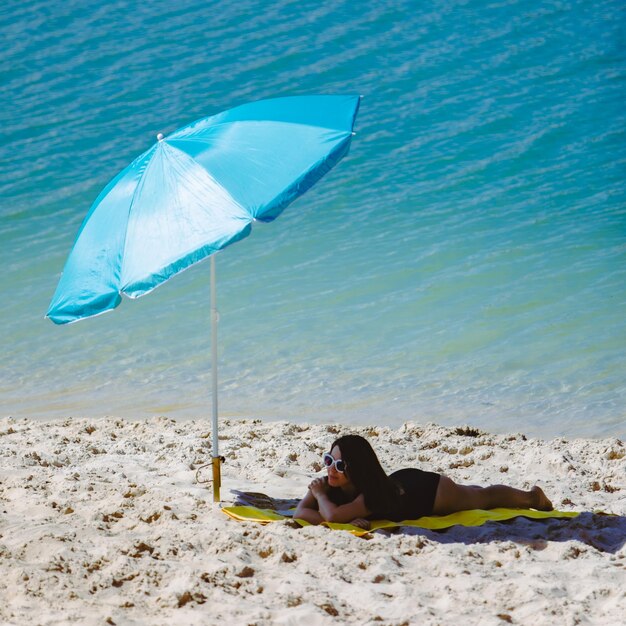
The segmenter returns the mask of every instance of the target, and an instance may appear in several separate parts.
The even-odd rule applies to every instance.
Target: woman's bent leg
[[[553,510],[552,504],[541,489],[536,485],[529,492],[502,485],[483,487],[464,485],[459,485],[446,476],[441,476],[432,512],[437,515],[444,515],[463,510],[475,509],[510,508],[534,508],[540,510]]]

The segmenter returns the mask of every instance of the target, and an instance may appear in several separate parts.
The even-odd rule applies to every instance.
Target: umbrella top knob
[[[157,139],[159,142],[163,141],[164,137],[165,136],[161,133],[158,133],[157,135]]]

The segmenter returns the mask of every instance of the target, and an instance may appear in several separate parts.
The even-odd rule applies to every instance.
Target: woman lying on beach
[[[552,503],[538,486],[526,491],[502,485],[483,487],[457,484],[446,476],[417,469],[402,469],[387,476],[369,442],[359,435],[346,435],[336,440],[323,458],[328,477],[315,479],[310,483],[308,492],[298,505],[293,516],[313,524],[325,522],[349,523],[368,530],[369,524],[366,518],[398,520],[413,519],[428,515],[446,515],[462,510],[499,508],[531,508],[548,511],[553,509]]]

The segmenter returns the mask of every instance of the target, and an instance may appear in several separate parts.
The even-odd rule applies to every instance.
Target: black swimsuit
[[[398,509],[390,513],[389,518],[395,521],[414,519],[433,514],[433,508],[441,474],[421,470],[416,468],[398,470],[388,476],[400,487],[401,493]]]
[[[372,519],[389,519],[395,521],[414,519],[433,514],[433,507],[440,478],[440,474],[421,470],[416,468],[409,468],[396,471],[388,476],[399,488],[400,494],[392,510],[380,511],[375,511],[368,517]],[[349,497],[339,488],[329,488],[328,494],[331,501],[338,505],[342,505],[352,501],[353,497]]]

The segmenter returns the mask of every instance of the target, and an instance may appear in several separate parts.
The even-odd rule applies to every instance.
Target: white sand
[[[337,432],[368,435],[388,472],[408,465],[441,471],[458,480],[478,484],[500,482],[526,488],[538,482],[559,509],[589,512],[574,520],[531,521],[522,518],[472,529],[457,527],[441,532],[407,528],[393,534],[377,532],[365,539],[321,527],[295,528],[292,522],[258,525],[233,521],[212,504],[209,487],[195,483],[195,468],[211,458],[207,422],[174,422],[165,418],[136,422],[113,419],[41,422],[0,419],[0,621],[7,624],[340,624],[620,624],[626,614],[626,448],[618,439],[541,441],[517,435],[459,436],[452,429],[408,424],[397,430],[225,420],[221,429],[221,452],[225,457],[222,497],[231,501],[230,488],[260,491],[279,498],[301,496]],[[610,518],[589,513],[599,509],[617,515]]]

